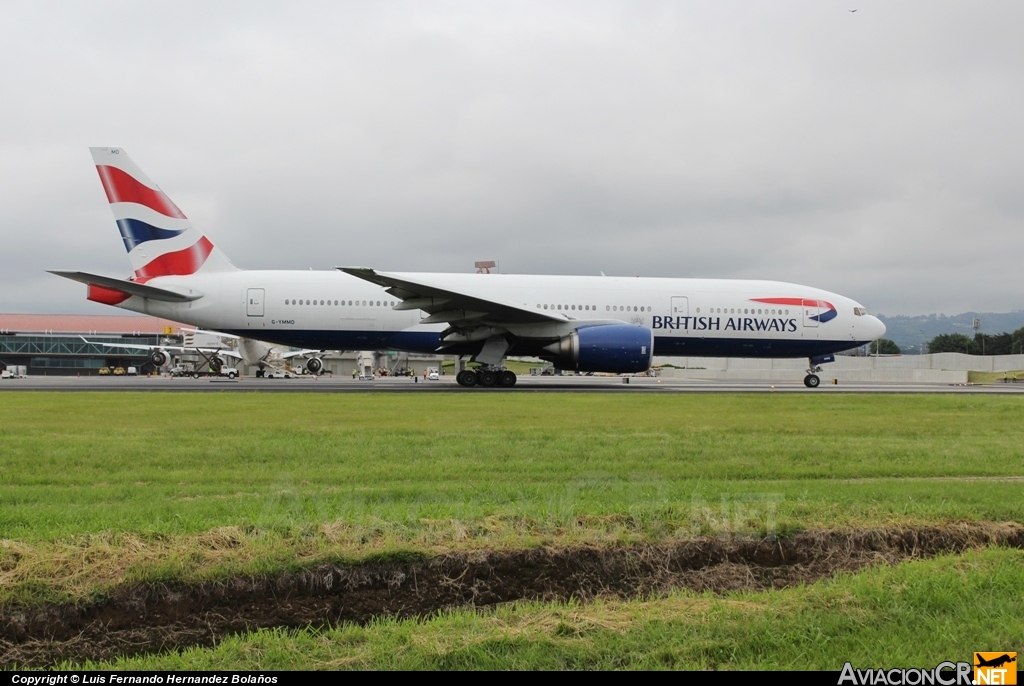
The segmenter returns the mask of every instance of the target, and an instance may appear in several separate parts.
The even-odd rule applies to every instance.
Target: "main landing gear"
[[[476,370],[464,370],[459,372],[456,376],[456,380],[459,385],[467,388],[476,386],[489,387],[497,386],[506,388],[514,386],[517,380],[517,375],[506,369],[493,369],[485,367]]]

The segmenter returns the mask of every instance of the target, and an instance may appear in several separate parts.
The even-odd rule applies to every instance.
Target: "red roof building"
[[[9,334],[18,333],[32,333],[115,334],[149,334],[162,335],[177,334],[182,324],[165,319],[144,315],[131,315],[127,316],[107,315],[39,314],[0,314],[0,332]]]

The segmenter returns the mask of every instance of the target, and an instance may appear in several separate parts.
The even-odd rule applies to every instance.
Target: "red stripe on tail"
[[[214,246],[204,235],[196,244],[180,251],[165,254],[156,258],[135,272],[135,278],[139,280],[171,275],[187,275],[195,273],[205,262]]]
[[[162,191],[146,186],[119,168],[105,165],[96,165],[103,186],[110,203],[130,202],[140,204],[169,217],[185,219],[187,218]]]

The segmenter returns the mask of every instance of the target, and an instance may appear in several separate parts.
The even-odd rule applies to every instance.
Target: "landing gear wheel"
[[[498,376],[498,384],[502,387],[508,388],[514,386],[517,380],[516,374],[508,370],[502,370]]]
[[[804,384],[809,388],[817,388],[820,384],[820,379],[817,375],[813,374],[808,374],[804,379]]]
[[[458,373],[456,377],[457,384],[468,388],[477,385],[478,381],[477,375],[475,372],[468,370],[463,370]]]
[[[498,375],[493,371],[487,370],[483,370],[477,373],[480,385],[486,387],[493,387],[498,380]]]

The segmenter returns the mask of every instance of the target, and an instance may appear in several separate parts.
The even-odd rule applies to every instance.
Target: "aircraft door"
[[[683,316],[688,316],[688,297],[680,297],[672,297],[672,317]]]
[[[246,306],[247,316],[252,317],[260,317],[264,316],[264,299],[265,289],[261,288],[249,288],[247,291],[247,302]]]
[[[817,318],[820,314],[819,304],[817,300],[810,300],[802,299],[803,321],[804,327],[818,327],[818,320]]]

